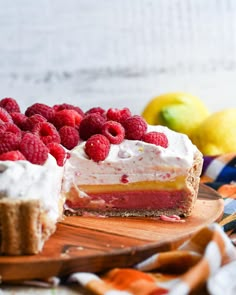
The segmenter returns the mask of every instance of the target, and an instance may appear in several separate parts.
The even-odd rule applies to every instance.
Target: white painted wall
[[[184,91],[200,96],[212,111],[227,107],[236,107],[235,99],[236,95],[236,0],[42,0],[38,1],[24,0],[16,0],[8,1],[0,0],[0,97],[11,96],[19,100],[23,108],[37,101],[53,104],[67,101],[78,105],[85,109],[95,106],[114,107],[128,106],[136,113],[140,113],[148,101],[154,96],[165,92]]]

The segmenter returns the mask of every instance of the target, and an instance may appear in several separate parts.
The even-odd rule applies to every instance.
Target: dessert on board
[[[1,254],[13,255],[30,254],[35,254],[41,251],[45,242],[56,229],[56,224],[66,215],[121,216],[145,216],[176,215],[186,217],[191,214],[197,197],[201,170],[203,161],[202,155],[197,148],[186,135],[171,130],[163,126],[150,126],[140,115],[133,115],[128,108],[119,109],[113,108],[104,109],[99,107],[95,107],[85,111],[76,106],[65,103],[52,106],[41,103],[35,103],[22,112],[16,100],[12,98],[5,98],[0,101],[0,195]]]

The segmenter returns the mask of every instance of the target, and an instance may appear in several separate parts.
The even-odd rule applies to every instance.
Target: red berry
[[[26,109],[25,114],[25,115],[29,117],[33,115],[38,114],[44,117],[47,121],[52,122],[54,118],[55,112],[55,110],[51,107],[45,104],[41,103],[35,103]]]
[[[151,131],[153,132],[149,132],[143,135],[142,140],[145,142],[150,143],[167,148],[168,146],[168,140],[165,134],[161,132]]]
[[[123,174],[121,177],[121,182],[125,184],[125,183],[129,183],[129,179],[127,174]]]
[[[107,119],[109,120],[116,121],[122,123],[132,115],[130,110],[127,108],[120,109],[116,108],[111,108],[107,110]]]
[[[104,135],[100,134],[96,134],[92,136],[86,141],[85,147],[85,151],[89,158],[96,162],[102,161],[105,160],[109,153],[110,147],[110,143],[109,141]]]
[[[21,129],[23,129],[26,123],[26,121],[28,117],[25,115],[19,112],[13,112],[10,114],[14,123]]]
[[[0,123],[4,123],[8,122],[13,123],[13,121],[10,114],[4,109],[5,108],[0,107]]]
[[[102,117],[106,118],[106,112],[103,108],[99,107],[94,107],[92,108],[87,111],[86,111],[85,115],[91,114],[93,113],[97,113],[101,115]]]
[[[67,153],[63,147],[59,144],[54,142],[52,142],[47,145],[47,149],[48,148],[50,154],[56,159],[58,166],[63,166],[67,157]]]
[[[83,117],[84,115],[84,113],[80,107],[65,103],[62,104],[54,105],[53,108],[56,112],[66,109],[74,110],[78,113]]]
[[[12,98],[2,98],[4,99],[0,100],[0,107],[4,108],[8,113],[17,112],[19,113],[20,112],[20,108],[16,100]]]
[[[26,160],[26,159],[22,153],[18,150],[16,150],[12,151],[6,152],[0,155],[0,161],[5,161],[9,160],[11,161]]]
[[[9,151],[16,150],[19,148],[20,141],[21,139],[17,134],[10,132],[4,132],[0,137],[0,154],[4,153]]]
[[[12,123],[7,123],[3,124],[0,124],[0,136],[6,132],[10,132],[16,134],[20,139],[22,135],[22,132],[18,126]]]
[[[105,118],[98,113],[93,113],[86,115],[83,119],[80,124],[79,133],[81,139],[86,140],[95,134],[100,134],[101,132],[102,127],[106,120]]]
[[[40,122],[33,127],[32,132],[34,134],[38,136],[43,142],[46,145],[52,142],[60,143],[60,136],[57,130],[54,125],[48,122]]]
[[[28,161],[34,164],[43,165],[46,161],[48,157],[48,149],[44,143],[40,140],[38,136],[35,135],[30,133],[26,133],[23,137],[20,143],[19,149]]]
[[[125,131],[123,127],[119,122],[113,121],[107,121],[103,124],[102,129],[102,134],[108,138],[111,144],[117,144],[121,143],[124,139],[125,133]]]
[[[147,124],[145,120],[140,116],[136,115],[133,116],[127,119],[123,122],[123,126],[125,129],[125,138],[133,140],[140,140],[146,132],[147,130]]]
[[[32,131],[33,127],[39,123],[48,121],[46,119],[46,118],[39,114],[34,114],[36,115],[33,115],[29,117],[27,117],[27,118],[23,124],[22,125],[22,129],[26,131]]]
[[[79,128],[80,124],[80,123],[83,118],[77,111],[68,109],[64,109],[55,113],[55,117],[54,118],[53,123],[58,130],[62,127],[65,126],[70,126],[75,128]]]
[[[61,144],[66,148],[69,150],[70,150],[75,147],[78,144],[79,140],[79,133],[77,129],[73,127],[69,126],[62,126],[64,127],[60,128],[59,133],[61,140]]]

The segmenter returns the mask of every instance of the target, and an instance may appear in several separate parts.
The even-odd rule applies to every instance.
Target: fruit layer
[[[66,202],[69,207],[73,209],[77,209],[81,208],[88,209],[93,209],[106,210],[107,208],[126,209],[169,209],[183,206],[186,196],[190,193],[186,188],[170,190],[172,189],[165,190],[153,189],[148,189],[145,185],[145,188],[139,189],[132,190],[132,188],[127,187],[125,192],[123,189],[118,191],[116,187],[113,191],[102,191],[101,187],[99,191],[87,193],[83,194],[75,187],[72,188],[70,192]]]

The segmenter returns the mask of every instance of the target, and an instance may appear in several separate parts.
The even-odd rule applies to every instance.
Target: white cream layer
[[[49,157],[44,165],[34,165],[27,161],[0,161],[0,199],[5,197],[13,199],[19,198],[24,199],[40,199],[43,207],[48,213],[53,222],[56,222],[60,214],[58,204],[58,200],[60,193],[61,189],[61,185],[63,173],[63,168],[58,166],[54,157],[53,158],[49,153]]]
[[[162,147],[140,141],[132,140],[124,140],[120,145],[111,145],[110,151],[108,157],[103,161],[97,163],[89,159],[85,153],[84,148],[85,142],[83,142],[71,151],[71,158],[66,162],[63,186],[63,190],[67,192],[73,184],[77,185],[96,184],[114,184],[121,183],[121,177],[129,171],[128,182],[151,181],[156,180],[160,181],[171,180],[177,176],[186,175],[186,171],[192,167],[196,147],[186,135],[175,132],[163,126],[149,126],[147,131],[157,131],[165,133],[168,139],[169,144],[167,148]]]

